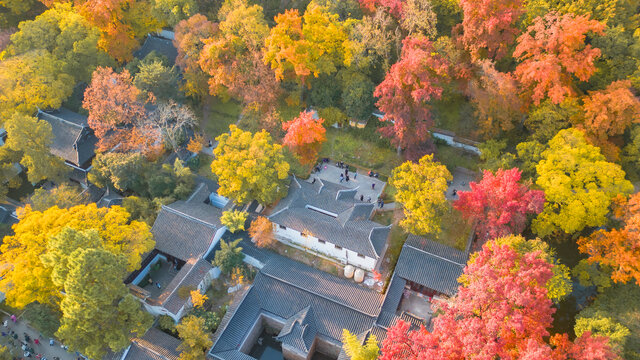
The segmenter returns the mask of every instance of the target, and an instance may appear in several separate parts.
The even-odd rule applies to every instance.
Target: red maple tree
[[[584,253],[589,255],[588,261],[610,266],[613,270],[611,276],[612,280],[616,282],[626,282],[633,279],[640,285],[640,193],[636,193],[620,206],[620,217],[623,222],[623,226],[618,229],[613,229],[609,231],[603,230],[598,230],[589,236],[578,239],[579,250]]]
[[[143,124],[147,115],[143,104],[140,100],[140,91],[133,85],[131,75],[126,69],[118,74],[108,67],[99,67],[93,72],[92,80],[84,95],[83,106],[89,113],[88,124],[94,131],[99,140],[98,145],[98,151],[105,151],[113,148],[118,145],[118,151],[139,150],[146,154],[151,154],[157,152],[160,145],[158,141],[160,136],[156,130]]]
[[[508,246],[495,244],[483,248],[465,269],[457,296],[449,302],[444,301],[437,304],[440,314],[433,319],[433,330],[430,334],[424,328],[410,332],[408,324],[401,321],[387,331],[387,337],[383,342],[381,360],[456,359],[583,359],[579,355],[585,355],[590,359],[606,360],[618,357],[609,348],[606,337],[592,337],[587,331],[573,343],[565,336],[554,336],[549,344],[545,340],[553,320],[552,316],[555,310],[544,286],[553,275],[552,264],[540,258],[537,252],[519,254]]]
[[[530,183],[520,183],[521,171],[517,168],[507,170],[498,169],[495,174],[488,170],[484,171],[482,180],[478,183],[474,182],[469,183],[471,190],[458,192],[459,199],[452,204],[465,218],[477,221],[476,231],[481,246],[487,240],[512,234],[520,234],[526,226],[527,214],[537,214],[542,211],[545,199],[544,192],[540,190],[529,190]]]
[[[322,144],[326,139],[326,130],[322,125],[324,119],[313,119],[313,112],[308,111],[304,111],[296,118],[288,122],[283,123],[283,129],[287,131],[282,143],[299,156],[301,163],[306,164],[312,164],[315,160]]]
[[[572,75],[582,81],[586,81],[595,73],[596,69],[594,62],[600,56],[601,52],[586,42],[588,32],[603,34],[605,25],[595,20],[591,20],[586,16],[577,16],[570,13],[562,15],[552,12],[542,17],[538,17],[517,40],[517,44],[513,56],[520,61],[516,68],[515,73],[524,90],[522,95],[525,100],[532,99],[533,103],[537,105],[544,99],[549,98],[555,104],[561,103],[565,97],[575,95]]]
[[[460,2],[463,12],[463,20],[462,24],[463,32],[460,39],[465,46],[469,51],[473,59],[487,58],[496,59],[502,58],[507,54],[509,46],[514,41],[516,36],[519,32],[516,23],[524,11],[521,0],[486,0],[482,1],[472,0],[461,0]]]
[[[589,139],[601,148],[607,157],[614,160],[618,160],[619,148],[608,141],[610,137],[623,134],[631,124],[640,122],[640,102],[631,91],[631,82],[628,80],[621,80],[610,83],[605,90],[590,92],[589,95],[583,98],[584,122],[578,125],[584,129]]]
[[[407,150],[407,158],[419,158],[421,154],[417,150],[429,137],[428,131],[434,124],[428,101],[440,99],[443,90],[440,85],[447,76],[450,63],[436,52],[431,41],[422,36],[416,37],[410,36],[403,39],[403,46],[400,60],[391,67],[382,83],[377,86],[374,92],[374,96],[378,97],[377,105],[379,109],[385,113],[383,120],[393,123],[379,130],[386,137],[390,138],[393,144]]]

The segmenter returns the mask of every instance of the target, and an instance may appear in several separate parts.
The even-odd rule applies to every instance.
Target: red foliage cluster
[[[477,221],[476,232],[481,245],[487,240],[512,234],[518,234],[523,231],[527,221],[527,214],[537,214],[542,211],[545,199],[544,192],[540,190],[529,190],[530,183],[520,183],[521,171],[517,168],[506,170],[498,169],[495,175],[490,171],[484,171],[482,180],[478,183],[470,181],[471,190],[458,192],[459,199],[452,205],[462,213],[465,218]]]
[[[393,144],[406,149],[409,157],[418,158],[420,154],[410,155],[429,138],[428,130],[434,125],[427,101],[440,99],[443,89],[439,84],[447,76],[450,65],[448,61],[436,53],[431,41],[423,37],[416,37],[408,36],[404,41],[400,60],[392,66],[381,84],[376,87],[374,95],[379,98],[377,105],[379,109],[385,113],[384,120],[394,123],[381,129],[381,133],[385,136],[391,138]]]
[[[595,73],[596,69],[594,62],[600,55],[600,50],[585,43],[586,35],[591,32],[602,34],[606,25],[594,20],[589,20],[588,16],[578,16],[571,14],[560,15],[552,12],[542,17],[538,17],[517,40],[517,46],[512,56],[522,62],[516,68],[515,73],[520,82],[525,89],[524,97],[532,99],[534,104],[538,105],[544,99],[549,98],[555,104],[561,103],[566,96],[575,95],[572,79],[572,75],[585,82]]]
[[[567,335],[554,335],[548,344],[545,340],[553,320],[552,315],[555,310],[544,286],[552,276],[552,265],[539,257],[536,252],[521,255],[506,245],[485,246],[465,269],[458,295],[450,302],[441,302],[438,306],[442,313],[433,320],[433,333],[427,332],[424,328],[410,332],[408,324],[400,321],[389,330],[383,343],[381,360],[456,359],[549,359],[557,360],[576,359],[614,359],[618,357],[610,350],[607,337],[593,337],[587,332],[573,342],[569,341]]]
[[[287,131],[282,143],[299,156],[302,164],[312,164],[315,160],[322,144],[326,139],[326,130],[322,125],[324,119],[313,119],[313,112],[308,111],[300,112],[300,116],[288,122],[283,123],[283,129]]]

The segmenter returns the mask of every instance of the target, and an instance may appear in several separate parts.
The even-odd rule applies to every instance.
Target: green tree
[[[155,0],[154,8],[154,12],[157,18],[173,28],[177,23],[194,15],[199,13],[198,1],[194,0]]]
[[[549,143],[549,148],[542,153],[542,159],[536,167],[538,175],[536,184],[545,191],[546,201],[544,209],[532,223],[533,230],[540,236],[548,236],[559,231],[570,235],[587,227],[595,227],[603,225],[607,220],[606,216],[613,198],[619,194],[629,194],[633,189],[632,183],[625,179],[625,174],[619,165],[607,162],[598,148],[588,144],[582,132],[573,128],[560,131]]]
[[[523,178],[535,179],[537,175],[536,170],[536,166],[540,160],[542,153],[547,147],[536,140],[519,143],[516,147],[517,160],[517,166],[521,169]]]
[[[122,280],[127,274],[127,263],[125,258],[114,254],[106,250],[97,248],[80,249],[73,251],[65,267],[64,287],[65,295],[61,303],[62,316],[61,325],[56,334],[70,349],[81,352],[91,358],[101,358],[109,351],[117,352],[129,346],[131,337],[143,335],[153,322],[153,317],[142,310],[139,302],[128,291]]]
[[[396,201],[403,205],[405,218],[399,224],[408,231],[416,235],[435,234],[440,233],[440,222],[443,215],[450,205],[445,196],[448,181],[452,180],[452,176],[444,165],[433,160],[433,155],[425,155],[416,163],[408,161],[393,170],[389,183],[397,189]]]
[[[5,121],[4,125],[8,135],[5,145],[8,149],[21,154],[20,164],[27,168],[28,180],[33,183],[37,183],[43,180],[48,179],[58,183],[62,182],[66,177],[69,170],[62,159],[55,156],[50,153],[50,146],[53,142],[53,136],[51,126],[48,122],[26,115],[16,113]]]
[[[593,336],[604,336],[608,338],[610,344],[614,349],[619,351],[623,348],[630,333],[629,329],[611,318],[596,316],[594,317],[581,317],[577,319],[574,328],[575,333],[579,338],[585,332],[589,331]]]
[[[122,206],[130,213],[133,220],[137,220],[142,221],[146,223],[150,226],[152,226],[156,218],[159,208],[158,204],[151,200],[142,197],[134,196],[129,196],[123,199]]]
[[[4,123],[8,119],[17,111],[24,114],[33,114],[37,109],[58,108],[72,93],[74,82],[73,78],[62,71],[63,63],[44,50],[36,50],[0,61],[0,122]]]
[[[244,255],[242,252],[242,248],[237,246],[241,240],[240,238],[236,240],[228,243],[221,239],[220,242],[221,250],[216,251],[213,262],[214,266],[219,267],[222,272],[228,275],[233,271],[233,269],[243,264]]]
[[[209,338],[209,334],[204,330],[205,319],[194,316],[187,316],[176,326],[179,336],[182,340],[182,342],[177,349],[181,352],[179,359],[182,360],[200,360],[204,358],[206,350],[214,343]]]
[[[586,259],[582,259],[572,270],[573,275],[581,285],[586,287],[595,286],[597,287],[598,292],[603,292],[604,290],[612,285],[611,274],[611,270],[609,267],[599,264],[590,262]]]
[[[158,318],[158,326],[163,330],[171,333],[174,334],[176,333],[176,326],[175,322],[172,317],[171,317],[167,315],[160,315]]]
[[[245,223],[249,214],[245,211],[231,210],[229,211],[224,211],[221,216],[220,220],[223,225],[227,227],[230,232],[234,233],[238,231],[245,230]]]
[[[83,193],[80,186],[69,183],[64,183],[48,190],[41,188],[35,189],[34,192],[26,201],[34,211],[44,211],[51,207],[56,206],[60,208],[69,208],[74,206],[88,203],[89,197],[87,193]]]
[[[583,331],[588,329],[595,330],[597,334],[604,334],[608,332],[613,336],[612,341],[614,346],[618,344],[622,345],[622,358],[627,359],[637,359],[640,352],[640,320],[640,304],[637,300],[640,296],[640,287],[634,284],[616,284],[597,296],[594,302],[583,310],[577,315],[575,331],[576,335]],[[629,335],[624,336],[625,332],[623,327],[629,329]],[[599,319],[609,319],[604,321]]]
[[[141,154],[137,153],[122,153],[111,152],[99,154],[95,157],[92,163],[92,168],[88,174],[88,180],[92,183],[100,187],[104,187],[111,186],[120,191],[132,190],[143,194],[145,187],[144,175],[148,170],[150,166]]]
[[[555,136],[561,130],[570,127],[572,123],[577,123],[582,111],[579,104],[575,98],[568,98],[559,104],[555,104],[549,100],[546,100],[538,106],[532,109],[529,114],[524,123],[525,127],[530,131],[534,140],[545,143]]]
[[[286,193],[285,184],[289,169],[289,165],[285,160],[281,145],[273,144],[270,135],[264,130],[254,134],[240,129],[234,125],[230,125],[230,133],[224,133],[216,138],[219,144],[214,150],[215,158],[211,164],[212,172],[217,176],[220,187],[218,191],[220,195],[230,198],[237,204],[243,204],[255,199],[262,204],[270,204]]]
[[[373,83],[365,74],[347,69],[340,72],[339,75],[342,82],[342,97],[341,95],[342,104],[346,114],[350,117],[362,120],[369,119],[374,109],[374,105],[375,101],[373,95],[375,87]]]
[[[638,71],[640,64],[640,33],[634,36],[635,26],[625,28],[621,25],[606,27],[604,35],[596,36],[593,40],[593,45],[601,50],[601,57],[596,60],[596,65],[599,70],[589,81],[590,85],[597,89],[603,89],[609,84],[615,81],[628,78]]]
[[[344,350],[351,360],[374,360],[378,358],[379,348],[375,335],[369,335],[364,345],[355,334],[350,333],[347,329],[343,329],[342,340]]]
[[[204,319],[204,330],[207,332],[212,332],[216,330],[220,323],[221,319],[219,314],[215,312],[211,311],[207,311],[202,307],[196,307],[190,312],[190,316],[191,315]]]
[[[33,20],[20,23],[18,32],[11,36],[11,44],[1,56],[6,59],[11,56],[21,55],[36,50],[44,50],[59,62],[62,72],[70,76],[75,80],[72,85],[79,81],[87,82],[91,79],[91,75],[97,66],[112,66],[116,63],[105,51],[99,48],[98,43],[100,36],[100,30],[91,24],[73,8],[71,2],[62,4],[56,4]]]
[[[155,97],[157,99],[161,101],[178,98],[179,94],[178,75],[175,69],[165,66],[160,61],[153,61],[155,62],[141,64],[133,82],[136,87],[144,94],[152,93]]]
[[[24,317],[29,323],[29,324],[35,328],[46,337],[52,337],[59,328],[61,315],[60,311],[50,305],[34,302],[25,307]]]

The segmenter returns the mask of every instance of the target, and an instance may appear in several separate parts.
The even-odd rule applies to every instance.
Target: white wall
[[[284,238],[291,242],[300,246],[323,254],[338,261],[343,264],[350,264],[368,271],[372,271],[375,267],[376,263],[375,259],[366,256],[363,258],[358,256],[357,253],[347,249],[337,249],[334,244],[327,240],[323,243],[319,242],[317,238],[310,235],[302,236],[299,231],[289,228],[283,229],[278,225],[274,223],[274,233],[277,238]]]
[[[227,230],[227,226],[223,226],[217,230],[214,236],[210,246],[206,252],[204,253],[203,258],[206,258],[213,249],[216,246],[220,239]]]
[[[465,150],[480,155],[480,150],[475,146],[459,142],[455,140],[454,136],[437,132],[435,131],[431,131],[431,135],[435,138],[442,140],[450,146],[464,149]]]

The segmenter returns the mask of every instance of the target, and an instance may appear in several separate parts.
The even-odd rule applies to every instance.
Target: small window
[[[318,242],[322,244],[325,244],[327,242],[321,239],[318,239]]]
[[[286,226],[280,225],[279,224],[280,229],[286,230],[287,229]]]
[[[335,249],[340,250],[344,249],[340,246],[336,245],[335,246],[334,244],[335,248]]]
[[[365,258],[365,256],[359,253],[358,252],[357,256],[363,258]]]

